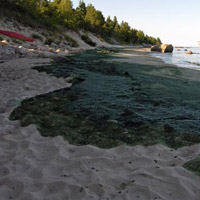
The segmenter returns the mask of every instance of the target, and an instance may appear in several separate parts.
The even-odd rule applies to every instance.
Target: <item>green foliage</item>
[[[162,43],[159,37],[156,39],[156,43],[158,44],[162,44]]]
[[[88,25],[88,28],[94,31],[101,32],[102,27],[104,24],[105,20],[103,14],[102,15],[101,11],[96,10],[93,5],[89,4],[87,7],[86,16],[85,15],[85,20]]]
[[[85,34],[81,36],[82,40],[91,46],[94,47],[96,46],[96,43],[91,40],[87,34]]]
[[[31,37],[34,39],[42,40],[42,37],[40,35],[36,34],[32,34]]]
[[[4,40],[3,39],[2,35],[1,37],[0,35],[0,41]]]
[[[145,41],[145,37],[144,32],[140,30],[140,31],[137,32],[136,35],[139,43],[141,43]]]
[[[46,39],[44,44],[47,45],[51,45],[51,43],[55,40],[52,38],[48,38]]]
[[[76,40],[74,40],[74,39],[67,35],[64,36],[66,41],[70,44],[71,47],[79,47],[79,46]]]
[[[76,22],[78,27],[82,29],[85,29],[86,25],[85,18],[87,12],[85,3],[82,1],[81,2],[80,0],[79,5],[76,9]]]
[[[21,44],[24,43],[20,40],[12,39],[12,43],[13,42],[17,44]]]
[[[104,24],[104,29],[106,32],[108,36],[112,36],[115,26],[115,22],[111,20],[110,16],[109,15],[105,23]]]

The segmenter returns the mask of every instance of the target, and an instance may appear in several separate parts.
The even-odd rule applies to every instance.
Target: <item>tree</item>
[[[99,11],[95,9],[93,5],[91,4],[88,5],[86,10],[87,10],[85,18],[85,21],[88,23],[92,30],[97,31],[99,31],[102,27],[105,21],[103,14]]]
[[[87,10],[86,9],[86,4],[81,0],[79,2],[78,8],[77,6],[76,11],[78,13],[84,18],[86,15]]]
[[[117,24],[118,26],[118,21],[116,16],[114,16],[113,20],[114,28]]]
[[[79,5],[76,9],[76,13],[75,11],[76,17],[76,22],[78,27],[82,29],[85,29],[85,20],[86,12],[87,12],[85,3],[83,1],[79,1]]]
[[[138,39],[137,32],[139,32],[135,29],[131,29],[130,34],[130,39],[132,44],[137,44],[138,43]]]
[[[162,44],[162,43],[159,37],[157,37],[156,41],[157,39],[156,43],[158,44]]]
[[[145,38],[145,35],[143,31],[139,30],[137,33],[138,42],[141,43],[143,43]]]
[[[60,16],[66,18],[70,18],[70,16],[73,12],[73,6],[71,0],[54,0],[53,4],[55,7],[57,11]]]
[[[131,39],[130,34],[131,36],[130,32],[131,34],[130,29],[131,31],[129,24],[126,22],[122,21],[122,23],[120,25],[119,33],[119,37],[124,41],[128,43],[130,42],[130,37]]]
[[[114,21],[109,17],[111,16],[108,16],[106,22],[104,23],[104,27],[105,31],[108,36],[112,36],[114,31],[115,25]]]

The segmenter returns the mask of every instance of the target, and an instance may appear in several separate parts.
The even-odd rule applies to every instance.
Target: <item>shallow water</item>
[[[160,54],[162,53],[152,53],[151,55],[155,57],[160,58],[166,63],[170,64],[174,64],[180,67],[193,69],[200,70],[200,53],[200,47],[194,47],[190,48],[175,48],[172,54],[170,53]],[[195,54],[188,55],[186,53],[185,49],[190,50]],[[191,63],[197,63],[195,64],[193,64]],[[199,66],[197,65],[195,65],[198,64],[199,64]]]

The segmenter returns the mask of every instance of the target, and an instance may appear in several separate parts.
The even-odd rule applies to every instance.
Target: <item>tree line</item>
[[[149,44],[161,44],[160,38],[156,38],[149,36],[142,31],[131,28],[129,24],[123,21],[119,23],[116,16],[112,19],[109,15],[106,20],[101,11],[97,10],[91,3],[87,5],[81,0],[75,9],[71,0],[1,0],[0,4],[1,8],[9,8],[13,10],[18,11],[24,15],[28,15],[34,19],[39,20],[44,24],[56,27],[63,26],[69,29],[76,30],[80,30],[80,29],[93,32],[108,40],[111,38],[113,38],[121,43],[128,44],[140,44],[144,43]]]

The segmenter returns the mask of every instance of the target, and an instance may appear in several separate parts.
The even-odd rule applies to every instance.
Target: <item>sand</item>
[[[46,64],[51,60],[47,59],[19,58],[6,61],[0,64],[0,199],[5,200],[9,199],[26,200],[87,200],[91,199],[100,200],[126,200],[152,200],[156,199],[165,200],[199,200],[200,196],[200,178],[182,167],[184,163],[200,154],[200,144],[182,148],[177,150],[168,148],[162,145],[156,145],[148,147],[137,146],[133,147],[121,146],[111,149],[102,149],[92,146],[81,146],[79,147],[71,145],[60,136],[53,138],[45,138],[41,136],[34,125],[22,128],[18,121],[9,121],[8,116],[16,106],[20,105],[21,100],[62,88],[72,86],[64,80],[51,77],[44,73],[39,73],[31,69],[32,66],[43,63]],[[163,64],[160,60],[150,57],[147,53],[133,51],[128,53],[132,60],[149,64],[149,62]]]

